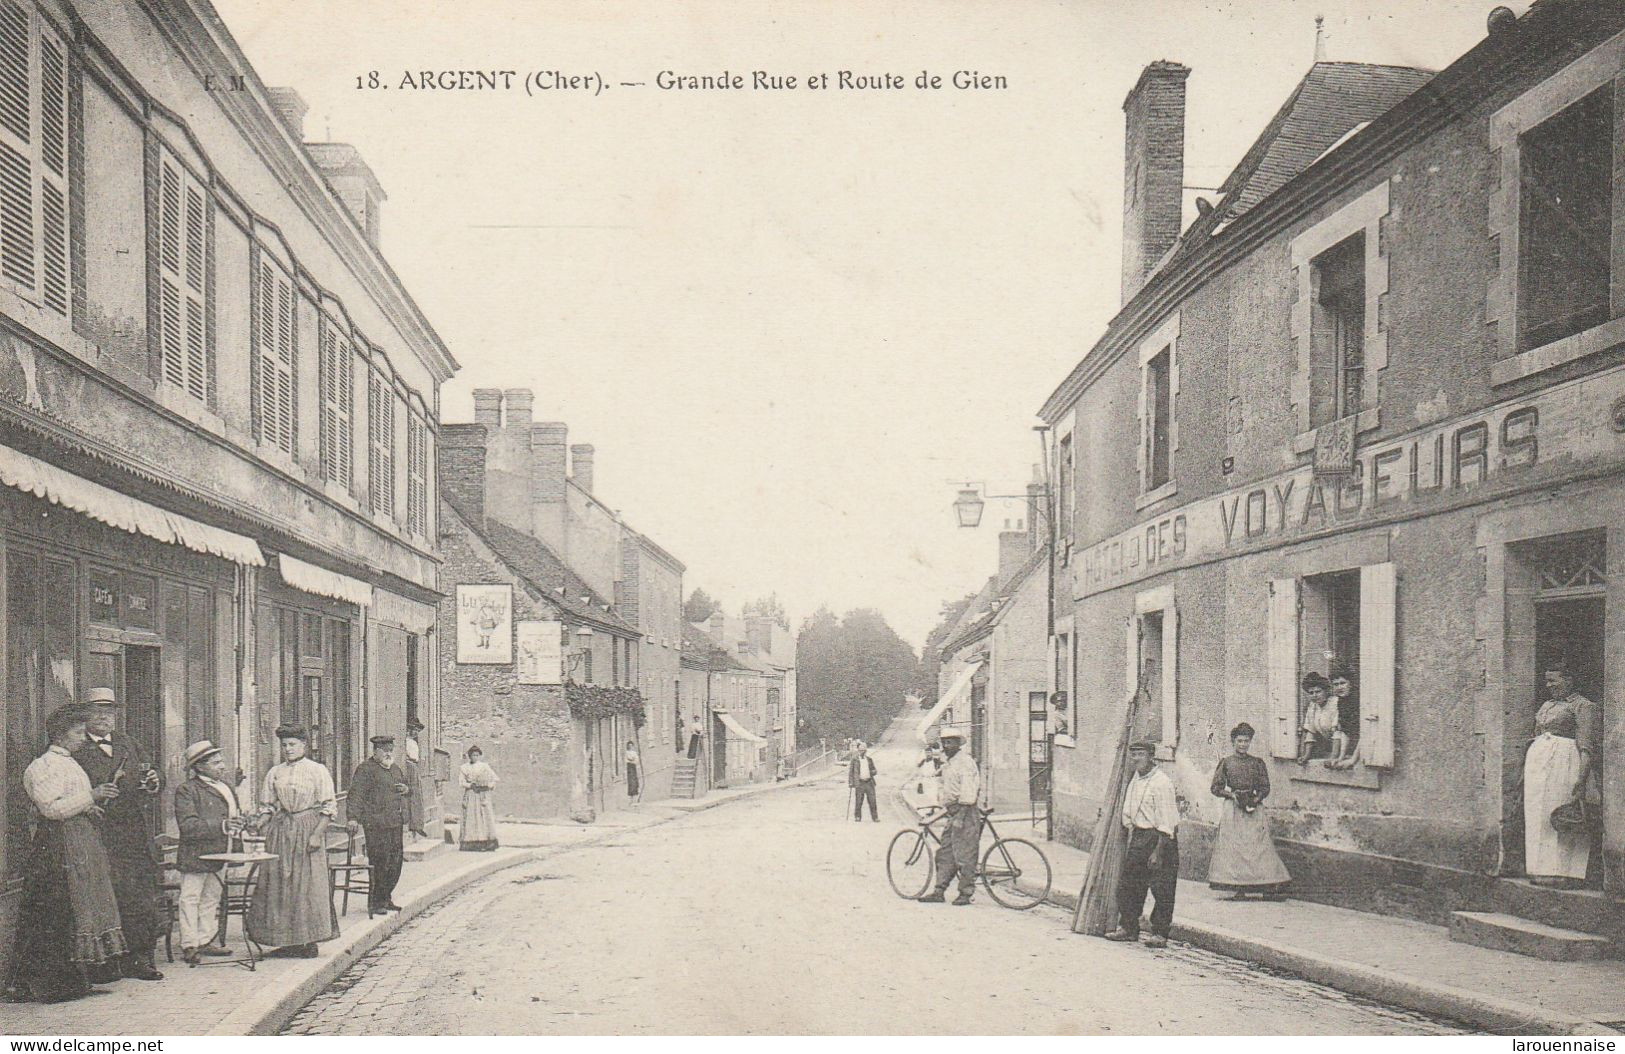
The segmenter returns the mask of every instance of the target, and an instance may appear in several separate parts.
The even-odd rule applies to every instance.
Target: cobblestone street
[[[885,793],[879,826],[836,819],[844,787],[838,778],[730,804],[492,876],[430,911],[367,956],[298,1014],[285,1031],[297,1034],[681,1034],[1116,1033],[1440,1034],[1454,1030],[1423,1017],[1359,1002],[1337,992],[1176,943],[1162,953],[1071,935],[1064,912],[1046,905],[1027,914],[1003,910],[981,893],[971,908],[906,903],[893,895],[884,876],[884,848],[903,816]],[[909,759],[881,750],[882,786],[894,786]]]

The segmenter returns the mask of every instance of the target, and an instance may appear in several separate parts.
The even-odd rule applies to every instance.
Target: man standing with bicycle
[[[945,902],[945,892],[957,873],[959,893],[952,903],[957,906],[970,905],[974,891],[982,819],[978,804],[979,772],[975,761],[963,751],[965,735],[961,730],[949,728],[942,731],[939,737],[947,759],[941,770],[941,801],[949,817],[936,856],[937,883],[933,891],[920,897],[920,902],[933,903]]]

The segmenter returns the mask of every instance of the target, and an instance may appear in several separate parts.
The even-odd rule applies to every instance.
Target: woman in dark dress
[[[1262,803],[1271,790],[1267,767],[1262,760],[1248,753],[1255,731],[1245,721],[1232,730],[1231,737],[1235,753],[1220,760],[1212,779],[1211,792],[1226,801],[1209,870],[1209,884],[1212,889],[1231,891],[1238,900],[1250,893],[1276,897],[1290,885],[1290,876],[1273,845]]]

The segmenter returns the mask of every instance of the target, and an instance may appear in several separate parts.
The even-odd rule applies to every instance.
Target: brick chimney
[[[774,621],[770,616],[755,615],[746,617],[746,630],[749,643],[761,655],[770,656],[772,652]]]
[[[503,391],[503,410],[505,427],[522,430],[528,430],[532,422],[532,411],[534,400],[533,392],[527,388],[511,388]]]
[[[478,529],[483,530],[485,521],[486,457],[487,428],[481,423],[442,425],[437,464],[439,491],[452,506]]]
[[[706,625],[708,634],[716,643],[721,644],[724,640],[726,632],[726,616],[719,610],[713,612],[707,621]]]
[[[475,410],[475,423],[492,430],[502,427],[503,395],[501,389],[487,388],[474,389],[473,395]]]
[[[381,204],[387,197],[371,169],[354,146],[342,143],[305,143],[306,150],[336,195],[352,215],[374,248],[381,248],[380,216]]]
[[[299,142],[304,142],[304,119],[310,107],[296,90],[290,87],[268,87],[271,105],[277,116]]]
[[[1126,114],[1124,203],[1122,243],[1122,303],[1127,303],[1143,286],[1152,269],[1177,240],[1181,229],[1186,85],[1190,68],[1174,62],[1156,61],[1147,66],[1122,106]]]
[[[1027,561],[1033,552],[1031,535],[1026,529],[1002,530],[999,535],[999,544],[997,577],[1001,589]]]
[[[562,422],[545,422],[530,425],[530,438],[532,492],[536,502],[560,502],[564,500],[568,458],[567,425]]]
[[[590,444],[575,444],[570,446],[571,464],[571,478],[581,489],[589,494],[593,492],[595,447]]]

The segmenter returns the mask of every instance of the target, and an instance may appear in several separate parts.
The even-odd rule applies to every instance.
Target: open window
[[[1171,477],[1171,433],[1170,422],[1171,400],[1171,370],[1172,350],[1171,345],[1154,354],[1146,366],[1146,383],[1145,461],[1146,467],[1145,490],[1154,490],[1168,483]]]
[[[1343,674],[1353,695],[1340,709],[1340,729],[1357,740],[1356,757],[1368,767],[1387,768],[1394,764],[1394,724],[1396,577],[1391,562],[1298,577],[1270,580],[1267,634],[1267,692],[1271,708],[1271,753],[1278,758],[1297,757],[1305,714],[1300,678],[1312,672],[1328,677]]]
[[[1157,589],[1136,597],[1136,613],[1129,623],[1127,685],[1130,693],[1144,691],[1134,729],[1135,736],[1158,744],[1158,757],[1171,758],[1178,743],[1179,725],[1177,662],[1179,618],[1171,590]]]
[[[1612,227],[1614,114],[1611,84],[1594,91],[1520,136],[1518,326],[1518,352],[1539,347],[1602,324],[1609,316]]]

